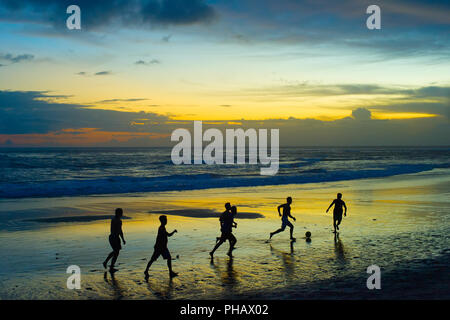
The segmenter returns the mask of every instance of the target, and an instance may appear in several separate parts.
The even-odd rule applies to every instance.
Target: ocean
[[[260,165],[173,165],[170,156],[171,148],[8,148],[0,149],[0,198],[5,199],[40,197],[81,196],[107,194],[120,194],[233,187],[244,187],[312,183],[386,177],[403,174],[417,173],[434,169],[450,167],[450,147],[280,147],[280,168],[275,176],[260,176]]]

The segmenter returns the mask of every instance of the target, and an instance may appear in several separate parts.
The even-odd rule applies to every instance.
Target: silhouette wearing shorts
[[[236,206],[232,206],[229,210],[227,210],[222,214],[220,218],[221,230],[221,236],[216,243],[215,247],[213,249],[210,253],[211,258],[213,258],[214,253],[227,239],[231,245],[227,254],[228,256],[232,257],[232,252],[237,241],[237,240],[232,233],[232,227],[237,228],[237,223],[234,222],[234,218],[237,214],[237,210]],[[227,203],[226,206],[227,208]]]
[[[111,223],[110,229],[109,242],[113,250],[102,264],[106,270],[108,261],[112,258],[110,267],[110,271],[113,272],[118,271],[114,267],[120,251],[121,247],[120,238],[121,238],[125,246],[126,242],[123,235],[121,218],[123,215],[123,211],[120,207],[115,210],[115,217],[112,218]]]
[[[293,231],[294,227],[290,221],[289,222],[289,217],[296,221],[296,218],[291,215],[291,209],[292,199],[293,198],[289,197],[287,199],[287,203],[280,205],[277,209],[280,217],[281,216],[282,216],[282,224],[281,228],[275,231],[270,233],[270,239],[276,234],[281,232],[285,230],[286,226],[290,226],[290,238],[291,240],[295,240],[294,236],[293,238]],[[281,214],[280,209],[283,208],[283,213]]]
[[[153,262],[157,260],[160,255],[162,255],[163,259],[167,260],[167,265],[169,270],[169,274],[170,278],[176,277],[178,274],[172,271],[171,257],[170,253],[167,247],[168,237],[172,237],[171,236],[178,231],[174,230],[171,234],[167,232],[165,227],[167,223],[167,216],[161,215],[159,218],[161,224],[158,230],[158,233],[155,245],[154,246],[154,252],[150,259],[144,272],[145,280],[148,280],[149,276],[148,271]]]
[[[345,203],[342,199],[342,194],[338,193],[336,198],[330,205],[326,211],[328,213],[329,209],[334,205],[333,214],[333,219],[334,233],[336,233],[336,230],[339,230],[339,226],[342,220],[343,208],[344,207],[345,208],[344,215],[345,216],[346,216],[347,208]]]
[[[231,205],[228,201],[226,204],[225,202],[225,208],[226,210],[222,213],[221,217],[225,214],[230,213],[231,209]],[[222,227],[222,220],[223,219],[219,218],[220,226],[221,229]],[[222,237],[216,237],[216,244],[220,239]],[[237,227],[237,223],[234,222],[234,227]]]

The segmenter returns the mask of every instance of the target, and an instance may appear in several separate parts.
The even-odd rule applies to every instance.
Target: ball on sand
[[[311,232],[307,231],[305,234],[306,238],[310,238],[311,236]]]

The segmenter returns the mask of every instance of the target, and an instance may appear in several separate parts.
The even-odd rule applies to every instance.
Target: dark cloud
[[[110,71],[101,71],[94,74],[96,76],[110,75],[113,73]]]
[[[128,26],[141,26],[145,27],[157,25],[179,25],[201,23],[211,21],[215,16],[214,8],[202,0],[80,0],[0,0],[0,16],[2,20],[24,21],[45,23],[49,23],[58,29],[62,29],[66,28],[66,20],[68,16],[65,11],[69,5],[77,5],[81,8],[82,24],[82,29],[90,30],[110,25],[117,24]]]
[[[98,101],[97,103],[105,103],[122,102],[128,102],[145,101],[150,99],[140,98],[129,98],[127,99],[110,99]]]
[[[75,129],[84,128],[97,128],[101,130],[112,131],[144,131],[149,130],[149,126],[145,125],[138,128],[130,124],[134,122],[140,122],[140,119],[147,119],[145,123],[165,121],[169,118],[154,113],[144,112],[121,112],[109,110],[90,109],[82,105],[57,103],[46,101],[52,95],[48,95],[44,92],[34,91],[0,91],[0,134],[46,133],[69,128]]]
[[[110,71],[99,71],[101,72],[97,72],[92,74],[94,76],[99,76],[110,75],[114,74]],[[87,72],[83,72],[85,71],[76,73],[76,75],[85,76],[89,76],[91,75]]]
[[[371,118],[371,113],[368,109],[364,108],[358,108],[352,111],[352,117],[356,120],[364,121],[372,119]]]
[[[172,36],[173,35],[170,35],[162,37],[161,41],[162,40],[164,42],[168,43],[170,40]]]
[[[147,66],[156,64],[160,64],[161,62],[157,59],[153,59],[149,61],[139,60],[134,63],[137,65],[143,65]]]
[[[412,89],[398,86],[384,86],[373,84],[316,84],[305,82],[302,83],[276,86],[256,89],[245,90],[242,94],[255,95],[292,96],[326,96],[353,95],[401,95],[408,96],[411,98],[441,98],[450,96],[450,87],[430,86]]]
[[[8,61],[9,62],[14,63],[18,63],[26,61],[29,61],[34,59],[34,55],[30,54],[23,54],[15,55],[8,53],[4,54],[0,54],[0,60]]]
[[[445,98],[450,99],[450,87],[429,86],[428,87],[424,87],[416,90],[414,92],[415,96],[420,97],[441,97]]]
[[[331,45],[336,47],[356,49],[365,54],[359,58],[369,61],[374,61],[415,56],[431,56],[437,59],[448,59],[450,47],[448,40],[450,20],[448,13],[450,9],[449,1],[411,1],[399,0],[395,1],[383,0],[375,2],[381,9],[381,30],[368,30],[366,26],[367,17],[366,10],[368,6],[374,4],[371,0],[344,0],[340,1],[314,0],[266,0],[262,6],[261,1],[251,0],[243,0],[238,5],[230,1],[221,1],[217,4],[217,8],[221,15],[221,21],[216,29],[228,35],[228,40],[251,44],[261,42],[305,45],[327,52],[325,45]]]
[[[142,15],[144,22],[155,22],[163,24],[192,24],[200,21],[203,22],[211,22],[215,16],[215,12],[210,5],[206,4],[204,0],[150,0],[143,6]]]

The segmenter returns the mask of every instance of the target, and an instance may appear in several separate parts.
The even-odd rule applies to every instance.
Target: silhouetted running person
[[[159,218],[161,224],[158,231],[156,242],[154,246],[154,252],[150,259],[144,272],[145,280],[148,280],[149,276],[148,271],[153,262],[157,260],[160,255],[162,255],[163,259],[167,260],[167,265],[169,270],[169,274],[170,278],[176,277],[178,274],[172,271],[171,257],[170,253],[167,247],[168,237],[172,237],[171,236],[178,231],[174,230],[171,234],[167,232],[165,227],[167,223],[167,216],[161,215]]]
[[[222,213],[220,219],[219,217],[220,227],[222,230],[222,216],[225,214],[230,213],[231,209],[231,205],[228,201],[226,204],[225,202],[225,208],[226,210]],[[216,237],[216,244],[220,239],[222,237]]]
[[[211,258],[213,258],[214,252],[227,240],[229,240],[230,246],[229,250],[227,254],[228,256],[232,257],[232,252],[237,241],[232,232],[232,228],[238,225],[234,222],[234,218],[237,214],[237,210],[236,206],[232,206],[228,212],[228,210],[223,213],[220,218],[221,226],[221,236],[219,240],[213,249],[210,253]]]
[[[296,221],[296,218],[291,215],[291,209],[292,199],[293,198],[289,197],[287,199],[287,203],[281,205],[277,207],[278,212],[280,217],[281,216],[282,216],[282,224],[281,228],[275,231],[270,233],[270,239],[276,234],[281,232],[285,230],[286,226],[290,226],[290,239],[292,240],[296,240],[293,236],[293,231],[294,227],[290,221],[289,222],[289,217]],[[280,209],[283,208],[283,213],[281,214]]]
[[[337,195],[337,199],[333,200],[333,201],[330,205],[326,211],[328,214],[329,209],[334,205],[333,215],[333,219],[334,233],[336,233],[336,229],[339,230],[339,223],[340,225],[342,219],[343,207],[345,208],[344,216],[346,216],[347,208],[345,203],[342,199],[342,195],[343,194],[339,193]]]
[[[118,271],[114,267],[120,251],[121,247],[120,238],[121,238],[125,246],[126,242],[123,235],[121,218],[123,215],[123,211],[120,207],[115,210],[115,217],[112,218],[111,223],[109,239],[109,242],[113,250],[102,264],[106,270],[108,261],[112,258],[110,267],[110,271],[113,272]]]

